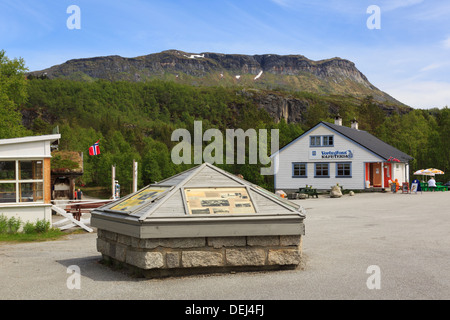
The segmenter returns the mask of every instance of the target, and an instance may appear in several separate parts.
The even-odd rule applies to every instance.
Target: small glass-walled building
[[[24,221],[34,222],[38,220],[51,220],[51,177],[50,179],[51,166],[50,162],[51,156],[51,144],[60,138],[60,134],[54,134],[50,135],[36,136],[6,139],[0,139],[0,215],[4,215],[9,218],[13,216]]]

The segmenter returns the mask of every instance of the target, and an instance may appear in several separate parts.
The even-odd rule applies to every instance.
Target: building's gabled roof
[[[349,139],[359,144],[374,153],[387,160],[392,157],[397,159],[403,162],[407,162],[412,160],[414,158],[379,139],[366,131],[355,129],[348,127],[334,124],[326,122],[320,122],[322,123],[335,131],[336,131]]]
[[[301,138],[306,135],[317,127],[321,125],[325,126],[370,151],[386,161],[391,158],[395,158],[403,162],[409,162],[414,158],[379,139],[366,131],[351,128],[322,121],[303,134],[296,138],[271,156],[274,156],[280,153]]]

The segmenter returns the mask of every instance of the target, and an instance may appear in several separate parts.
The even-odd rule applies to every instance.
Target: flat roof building
[[[51,156],[51,144],[61,138],[60,134],[54,134],[50,135],[34,136],[6,139],[0,139],[0,213],[8,217],[13,217],[20,218],[23,222],[27,221],[34,222],[38,220],[44,220],[51,221],[51,177],[50,179],[51,166],[50,162]]]

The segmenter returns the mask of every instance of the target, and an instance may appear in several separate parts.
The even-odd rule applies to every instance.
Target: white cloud
[[[437,63],[433,63],[431,64],[426,66],[419,70],[422,72],[424,72],[432,70],[437,69],[443,66],[443,64]]]
[[[420,21],[433,21],[434,24],[438,21],[442,21],[448,24],[448,17],[450,13],[450,3],[447,1],[433,1],[431,5],[423,6],[418,10],[411,14],[411,18]]]
[[[278,5],[285,7],[289,7],[290,5],[290,1],[288,0],[270,0],[273,2],[277,4]]]
[[[436,107],[438,108],[442,108],[446,106],[450,106],[450,82],[424,81],[407,80],[403,82],[399,82],[389,85],[385,85],[384,89],[387,92],[398,100],[414,108],[427,109]]]
[[[413,6],[421,3],[425,1],[423,0],[390,0],[388,1],[383,1],[381,5],[380,5],[383,11],[392,11],[401,8]]]
[[[443,40],[442,43],[443,47],[447,49],[450,49],[450,36],[448,36],[447,39]]]

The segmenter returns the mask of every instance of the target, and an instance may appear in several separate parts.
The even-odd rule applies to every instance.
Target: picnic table
[[[95,202],[82,202],[70,203],[72,204],[66,206],[66,212],[72,213],[74,218],[79,221],[80,221],[83,212],[84,213],[89,213],[91,210],[99,207],[105,205],[106,202],[97,202],[93,201]]]
[[[436,182],[436,187],[429,187],[427,182],[421,182],[421,189],[424,191],[448,191],[448,186],[443,185],[442,182]]]
[[[313,188],[312,189],[312,186],[305,185],[307,186],[303,188],[299,188],[299,189],[298,193],[302,194],[306,194],[308,197],[308,198],[312,197],[313,199],[314,197],[318,198],[318,194],[317,189]]]
[[[441,182],[437,182],[436,185],[435,191],[448,191],[448,186],[443,185],[443,183]]]

